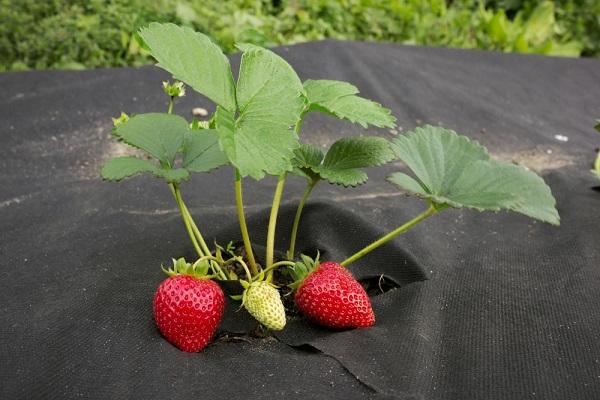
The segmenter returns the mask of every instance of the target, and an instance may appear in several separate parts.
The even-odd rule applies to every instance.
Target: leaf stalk
[[[190,238],[195,249],[200,258],[210,254],[209,251],[207,255],[202,251],[191,225],[189,218],[189,213],[186,213],[186,208],[181,196],[181,192],[176,184],[170,183],[169,186],[177,204],[179,207],[182,218],[187,231]]]
[[[285,173],[278,177],[278,181],[274,195],[270,215],[267,236],[266,261],[266,269],[270,268],[273,264],[274,254],[274,245],[278,212],[285,183],[287,174]],[[271,283],[272,277],[272,270],[270,270],[267,276],[267,281]]]
[[[413,227],[427,218],[435,214],[439,210],[432,204],[428,209],[414,218],[365,247],[342,262],[341,263],[342,266],[347,266],[351,263],[361,258],[377,248],[381,246],[397,236],[409,230]]]
[[[170,96],[169,99],[167,114],[171,114],[173,110],[174,101],[174,97]]]
[[[288,250],[287,255],[288,260],[293,260],[295,255],[295,246],[298,228],[304,206],[313,189],[318,182],[318,180],[310,180],[306,187],[306,188],[298,205],[293,224],[290,239],[290,245]]]
[[[207,257],[211,257],[211,252],[207,245],[196,224],[184,201],[180,190],[179,185],[170,183],[169,187],[179,207],[185,225],[191,240],[200,258]],[[226,276],[218,264],[218,260],[213,257],[210,261],[210,265],[214,272],[219,275],[222,279],[226,279]],[[169,96],[169,100],[167,113],[172,114],[174,103],[174,96]]]
[[[241,175],[236,167],[235,172],[235,185],[234,187],[235,191],[236,207],[239,221],[240,229],[242,236],[244,245],[248,259],[249,268],[252,276],[259,274],[251,244],[247,226],[245,216],[243,203]]]

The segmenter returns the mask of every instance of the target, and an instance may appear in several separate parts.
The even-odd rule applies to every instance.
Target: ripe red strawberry
[[[307,275],[299,285],[295,294],[295,301],[299,310],[310,320],[315,323],[324,326],[337,329],[370,327],[376,322],[368,295],[360,284],[347,269],[335,262],[325,262],[320,264],[316,263],[313,263],[313,270],[309,264],[306,269]]]
[[[159,330],[167,340],[181,350],[188,352],[197,352],[205,348],[214,334],[221,320],[224,310],[225,299],[222,291],[218,284],[209,279],[185,274],[170,273],[171,276],[160,284],[155,294],[153,302],[153,315]]]

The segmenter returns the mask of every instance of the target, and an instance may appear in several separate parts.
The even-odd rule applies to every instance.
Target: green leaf
[[[295,151],[295,155],[292,161],[294,167],[293,172],[296,175],[304,177],[311,181],[317,181],[320,179],[319,174],[314,171],[322,162],[324,158],[324,155],[318,146],[310,144],[301,144]]]
[[[157,167],[156,165],[149,161],[130,156],[126,156],[122,157],[118,157],[108,160],[101,170],[101,174],[103,179],[111,181],[119,181],[125,178],[130,177],[145,172],[154,172]]]
[[[237,88],[239,115],[235,120],[233,114],[218,106],[215,120],[221,146],[234,166],[239,169],[241,175],[261,179],[266,174],[279,175],[292,169],[291,160],[298,145],[298,136],[291,128],[299,121],[304,105],[301,82],[289,64],[275,53],[253,45],[239,45],[243,52]]]
[[[409,166],[421,181],[431,188],[436,188],[438,193],[445,193],[453,186],[456,180],[473,161],[480,160],[486,160],[490,158],[487,150],[476,142],[471,141],[466,137],[457,135],[454,131],[442,128],[427,125],[421,128],[417,128],[410,134],[399,136],[392,141],[392,148],[398,157]]]
[[[112,158],[102,167],[101,174],[104,180],[119,181],[125,178],[133,176],[141,173],[148,172],[171,183],[178,183],[189,178],[189,172],[185,169],[178,168],[174,169],[158,166],[150,161],[128,156]]]
[[[293,171],[297,174],[303,176],[315,181],[315,176],[320,179],[324,179],[333,184],[338,184],[346,186],[355,186],[366,182],[368,176],[360,169],[381,165],[393,159],[394,155],[387,140],[379,137],[351,137],[338,140],[333,144],[324,157],[321,151],[316,146],[308,145],[303,145],[296,152],[294,163],[298,171]]]
[[[113,133],[120,138],[123,142],[147,152],[163,163],[173,165],[176,154],[183,144],[183,140],[189,129],[189,125],[185,119],[176,115],[157,113],[150,113],[137,115],[122,123],[116,126]]]
[[[324,155],[320,148],[314,145],[310,144],[301,144],[299,148],[295,150],[294,166],[301,168],[318,168],[321,164],[324,158]]]
[[[526,40],[534,45],[539,45],[552,37],[555,23],[554,10],[554,4],[550,1],[543,1],[537,5],[525,23],[524,29],[524,33]]]
[[[330,102],[342,97],[351,95],[355,95],[359,93],[358,88],[348,82],[331,80],[309,80],[311,79],[305,81],[303,85],[308,99],[311,104],[317,104]]]
[[[192,172],[205,172],[220,167],[228,162],[227,156],[220,150],[216,130],[206,129],[200,130],[191,130],[186,136],[183,151],[183,155],[182,166]]]
[[[508,35],[507,32],[507,26],[508,22],[504,10],[498,10],[494,15],[487,26],[487,30],[490,38],[496,45],[500,46],[504,46],[507,40]]]
[[[210,40],[207,36],[186,27],[181,27],[168,23],[164,24],[152,23],[148,27],[140,29],[139,34],[149,49],[152,55],[158,62],[158,66],[170,72],[175,78],[184,82],[222,107],[232,112],[235,111],[236,105],[234,83],[229,61],[220,48]]]
[[[387,140],[377,137],[355,137],[351,138],[344,138],[334,143],[328,151],[322,164],[316,170],[322,178],[327,180],[331,183],[347,186],[354,186],[366,182],[368,175],[359,169],[364,168],[378,166],[386,163],[393,159],[394,155]]]
[[[392,140],[392,148],[398,157],[412,170],[416,179],[402,173],[391,174],[389,180],[401,188],[440,205],[472,208],[481,211],[488,210],[497,211],[504,209],[520,213],[555,225],[559,225],[559,216],[550,189],[540,177],[524,168],[491,160],[485,148],[463,136],[459,136],[453,131],[439,127],[425,126]]]
[[[190,172],[206,172],[227,163],[227,159],[224,153],[220,150],[216,131],[208,129],[192,130],[185,119],[177,115],[152,113],[137,115],[118,125],[114,130],[114,134],[127,144],[146,151],[160,162],[160,165],[133,157],[121,157],[110,160],[102,170],[102,176],[109,180],[118,180],[144,172],[151,172],[156,176],[172,183],[176,183],[189,179]],[[182,153],[181,168],[174,168],[175,158],[178,152]]]
[[[551,47],[547,54],[555,56],[570,57],[580,57],[583,46],[582,42],[575,41],[571,41],[564,43],[558,43],[554,41],[551,43]]]
[[[380,127],[394,127],[396,119],[391,115],[391,111],[383,107],[379,104],[370,100],[357,96],[359,92],[356,87],[346,82],[329,80],[307,80],[304,84],[307,98],[310,105],[310,110],[314,110],[324,112],[335,116],[341,119],[346,119],[351,122],[359,124],[365,128],[369,125]]]

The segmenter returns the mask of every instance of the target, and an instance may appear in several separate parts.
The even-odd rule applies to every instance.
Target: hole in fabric
[[[387,292],[393,289],[399,288],[401,285],[388,276],[383,275],[368,277],[358,280],[365,289],[368,295],[371,297],[377,296]]]

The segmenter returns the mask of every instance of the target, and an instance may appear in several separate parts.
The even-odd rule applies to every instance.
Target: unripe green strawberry
[[[286,319],[285,310],[278,290],[272,285],[264,281],[256,281],[249,284],[244,293],[243,298],[243,304],[250,314],[263,325],[268,328],[274,330],[282,330],[286,323]]]

